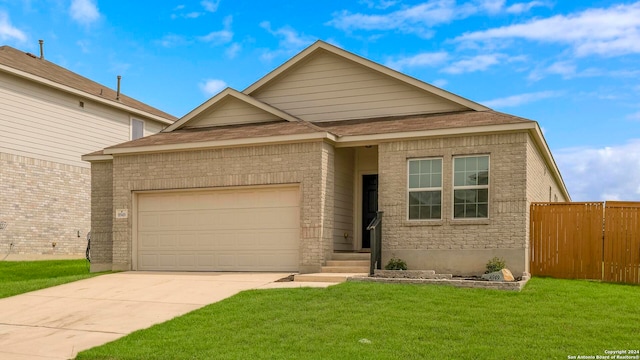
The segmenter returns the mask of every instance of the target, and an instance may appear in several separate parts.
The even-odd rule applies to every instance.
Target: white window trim
[[[454,221],[481,221],[490,219],[491,197],[490,191],[491,177],[491,158],[490,154],[475,154],[469,155],[453,156],[451,160],[452,167],[451,172],[452,176],[451,181],[452,186],[451,195],[451,219]],[[488,185],[458,186],[455,185],[455,159],[463,158],[482,157],[486,156],[488,159]],[[487,189],[487,217],[465,218],[455,218],[455,190],[475,190],[477,189]]]
[[[426,157],[422,158],[413,158],[407,159],[406,164],[406,172],[407,176],[406,185],[406,220],[412,222],[435,222],[442,221],[443,217],[443,196],[444,174],[444,159],[441,157]],[[441,160],[441,187],[417,188],[410,188],[410,161],[419,161],[422,160]],[[439,218],[427,219],[411,219],[410,216],[410,204],[409,206],[411,192],[419,192],[421,191],[440,191],[440,200],[441,212]]]
[[[145,135],[145,132],[146,124],[144,120],[136,118],[130,117],[129,136],[129,140],[135,140],[133,137],[133,125],[135,121],[139,121],[142,122],[142,137],[146,136]]]

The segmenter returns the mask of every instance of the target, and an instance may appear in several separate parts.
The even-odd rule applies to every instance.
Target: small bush
[[[490,273],[499,271],[505,268],[506,268],[506,263],[504,259],[496,257],[493,257],[486,265],[486,269],[487,269],[485,273]]]
[[[407,270],[407,265],[405,261],[400,259],[392,258],[391,258],[385,267],[385,270]]]

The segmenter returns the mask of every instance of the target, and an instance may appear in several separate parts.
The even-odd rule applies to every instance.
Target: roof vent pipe
[[[120,101],[120,93],[121,81],[121,77],[119,74],[117,77],[117,89],[116,100]]]
[[[44,40],[39,40],[40,50],[40,59],[43,60],[44,60]]]

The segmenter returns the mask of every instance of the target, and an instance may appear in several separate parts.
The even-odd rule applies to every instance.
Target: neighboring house
[[[91,180],[89,164],[81,160],[81,155],[93,150],[155,133],[174,122],[176,118],[58,66],[44,59],[3,45],[0,49],[0,222],[6,223],[6,228],[0,231],[0,258],[7,254],[84,254],[87,243],[86,236],[90,229],[90,198]]]
[[[367,224],[382,210],[382,264],[394,257],[405,259],[410,269],[427,269],[456,274],[482,274],[488,261],[495,256],[503,257],[514,273],[528,272],[529,204],[533,201],[570,200],[562,179],[537,122],[493,111],[486,107],[319,41],[241,92],[227,88],[157,135],[109,147],[83,157],[93,165],[92,270],[267,271],[317,272],[338,252],[365,251],[371,246]]]

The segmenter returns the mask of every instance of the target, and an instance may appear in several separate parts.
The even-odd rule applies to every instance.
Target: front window
[[[475,218],[488,218],[489,178],[489,156],[467,156],[454,158],[454,219]]]
[[[408,161],[408,216],[409,220],[428,220],[441,219],[442,199],[442,159],[413,159]]]

